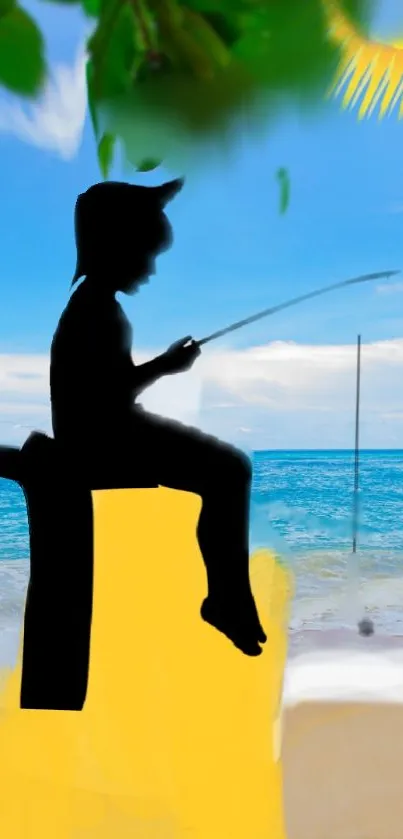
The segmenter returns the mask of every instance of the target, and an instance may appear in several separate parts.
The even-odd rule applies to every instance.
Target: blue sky
[[[292,114],[260,137],[243,137],[226,160],[206,158],[169,210],[175,231],[175,247],[158,260],[158,274],[137,298],[122,301],[134,325],[135,353],[148,355],[189,332],[199,337],[258,310],[319,286],[367,272],[403,267],[403,200],[402,127],[395,115],[378,123],[376,117],[359,123],[355,114],[341,112],[340,102],[332,102],[315,118]],[[0,273],[0,354],[21,370],[15,380],[8,367],[3,376],[3,421],[0,437],[14,439],[13,423],[40,422],[47,389],[18,389],[16,383],[44,373],[51,337],[67,297],[76,257],[73,236],[73,206],[78,193],[99,179],[91,126],[87,117],[81,131],[84,111],[82,69],[78,55],[88,24],[74,8],[29,3],[46,34],[49,60],[62,87],[64,108],[49,99],[46,114],[37,113],[27,130],[14,115],[19,104],[3,94],[0,98],[0,178],[2,183]],[[323,297],[233,334],[229,343],[213,345],[199,373],[185,374],[177,386],[177,416],[198,416],[201,425],[235,439],[243,438],[251,448],[264,446],[349,445],[350,407],[340,395],[339,428],[331,418],[318,424],[320,400],[336,367],[352,382],[356,333],[361,330],[364,342],[388,350],[393,369],[388,410],[396,417],[390,425],[368,408],[373,424],[368,431],[368,444],[403,446],[403,404],[396,402],[399,376],[396,365],[403,340],[402,284],[396,283],[388,294],[375,284]],[[272,342],[294,342],[303,364],[317,370],[329,356],[308,414],[293,397],[295,371],[287,377],[290,363],[298,366],[298,359],[274,359]],[[258,347],[264,348],[265,373],[252,373],[262,393],[267,384],[267,365],[277,364],[277,372],[264,399],[246,397],[240,383],[227,386],[232,374],[218,380],[217,366],[255,362]],[[403,35],[403,11],[399,18],[394,0],[385,0],[376,23],[376,35]],[[291,202],[286,216],[279,215],[276,170],[282,165],[288,168],[291,181]],[[390,375],[381,366],[390,363],[372,349],[371,393],[379,366],[383,369],[378,384]],[[182,173],[161,171],[131,178],[141,183],[152,183]],[[160,387],[160,403],[151,397],[151,406],[172,408],[170,394]],[[123,180],[128,176],[117,166],[111,177]],[[351,348],[347,368],[341,361],[345,348]],[[64,64],[70,74],[67,83],[59,67]]]

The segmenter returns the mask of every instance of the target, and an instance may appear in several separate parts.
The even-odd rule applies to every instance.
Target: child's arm
[[[154,359],[137,366],[133,364],[133,385],[136,396],[141,394],[146,389],[160,379],[164,374],[162,359],[162,356],[159,356]]]
[[[176,342],[163,354],[150,361],[138,366],[133,366],[133,384],[136,395],[138,395],[145,389],[154,383],[163,376],[185,371],[189,369],[193,364],[195,360],[201,352],[196,342],[190,336]]]

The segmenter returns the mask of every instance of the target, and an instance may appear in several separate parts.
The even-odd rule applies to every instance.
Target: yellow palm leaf
[[[324,0],[328,15],[330,36],[341,48],[342,56],[335,81],[330,91],[331,96],[342,97],[342,107],[353,109],[358,106],[358,118],[370,117],[376,110],[380,119],[389,114],[398,106],[398,118],[403,117],[403,44],[400,40],[390,44],[366,38],[347,21],[335,4],[329,0]]]

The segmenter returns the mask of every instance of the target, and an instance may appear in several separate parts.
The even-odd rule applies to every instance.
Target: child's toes
[[[258,633],[258,639],[259,643],[265,643],[267,640],[267,636],[260,625],[259,624]]]
[[[257,642],[240,640],[238,639],[231,639],[236,647],[240,649],[243,653],[251,657],[255,657],[259,656],[263,652],[261,648]]]

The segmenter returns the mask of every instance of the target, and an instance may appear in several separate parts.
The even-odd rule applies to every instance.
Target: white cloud
[[[72,159],[80,147],[87,107],[87,100],[85,70],[85,50],[81,47],[77,55],[74,65],[56,64],[50,71],[50,77],[41,95],[36,102],[26,105],[4,96],[0,101],[0,133],[10,134],[27,143],[58,154],[65,160]]]
[[[399,293],[403,292],[403,282],[396,282],[392,283],[380,284],[376,286],[376,292],[380,294],[387,294],[385,295]]]
[[[20,445],[26,438],[31,431],[38,428],[50,433],[49,374],[49,362],[46,355],[21,355],[0,355],[0,442]]]
[[[190,373],[177,377],[177,387],[180,392],[181,410],[197,418],[196,424],[208,431],[252,448],[311,448],[352,447],[354,438],[354,421],[356,374],[356,345],[326,346],[302,345],[290,342],[274,342],[263,346],[240,351],[225,349],[204,354]],[[362,345],[361,404],[361,441],[363,447],[403,447],[403,338]],[[146,392],[143,402],[146,406],[169,414],[170,402],[156,384],[154,392]]]
[[[203,353],[191,372],[162,380],[143,394],[141,401],[147,409],[198,426],[207,431],[250,448],[313,448],[352,447],[354,436],[356,345],[331,346],[300,345],[290,342],[274,342],[247,350],[219,349]],[[362,349],[362,414],[361,443],[364,448],[403,447],[403,338],[364,345]],[[0,440],[21,442],[28,434],[26,426],[50,430],[48,383],[48,358],[44,356],[2,355],[0,359]],[[155,353],[136,353],[136,362],[141,363]]]

